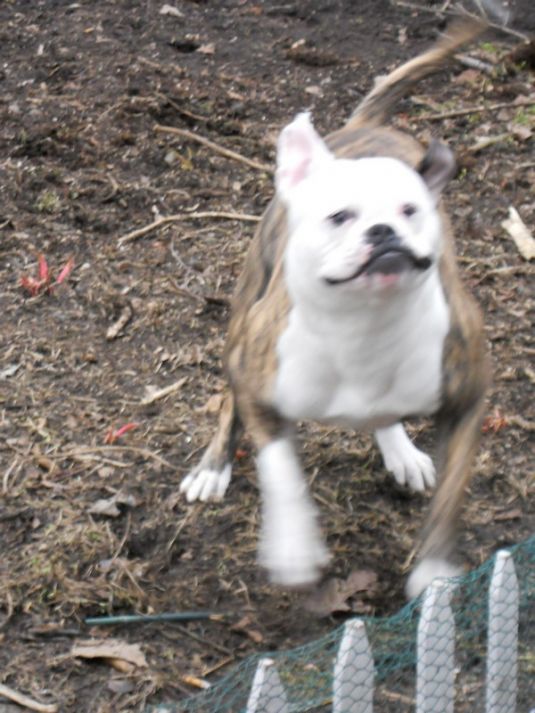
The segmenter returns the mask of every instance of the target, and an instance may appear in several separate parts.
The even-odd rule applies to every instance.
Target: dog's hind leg
[[[381,452],[386,469],[393,474],[397,482],[401,485],[407,485],[415,491],[422,491],[427,487],[434,487],[436,483],[435,467],[430,457],[415,446],[410,439],[401,423],[397,423],[392,426],[376,430],[375,436]]]
[[[234,396],[230,390],[226,394],[220,410],[218,427],[200,462],[183,480],[180,486],[180,490],[189,502],[197,500],[205,501],[222,499],[230,482],[233,458],[237,441],[243,430],[239,416],[236,409]]]

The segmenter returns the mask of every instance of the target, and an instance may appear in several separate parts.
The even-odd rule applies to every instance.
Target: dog
[[[436,577],[458,573],[451,560],[459,515],[479,437],[489,372],[480,310],[462,286],[455,261],[451,228],[440,202],[441,193],[456,170],[451,149],[434,140],[426,151],[413,137],[383,125],[394,106],[419,79],[440,68],[458,48],[481,33],[482,23],[463,19],[425,53],[399,67],[376,85],[342,128],[323,139],[316,132],[307,113],[299,114],[281,133],[277,145],[276,196],[267,209],[250,246],[233,302],[224,360],[230,387],[223,399],[217,430],[201,460],[179,486],[189,502],[222,498],[229,484],[236,443],[245,427],[258,450],[257,467],[263,506],[258,560],[268,571],[273,583],[300,587],[316,582],[329,559],[293,440],[296,421],[310,420],[374,431],[385,465],[399,483],[417,491],[437,485],[414,568],[405,587],[409,598],[417,595]],[[401,422],[409,416],[434,414],[439,429],[442,454],[437,477],[432,460],[411,442]]]

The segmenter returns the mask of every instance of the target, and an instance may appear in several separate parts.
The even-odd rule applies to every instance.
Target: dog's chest
[[[354,321],[345,317],[339,323],[333,318],[322,333],[320,319],[310,328],[310,319],[304,319],[296,307],[291,311],[287,327],[280,337],[277,347],[278,366],[274,384],[274,406],[286,417],[292,420],[310,419],[358,427],[377,428],[391,424],[408,415],[433,413],[439,405],[442,380],[442,358],[444,341],[449,329],[449,311],[441,289],[436,289],[431,300],[422,300],[421,306],[415,305],[407,313],[394,307],[389,314],[354,316]]]

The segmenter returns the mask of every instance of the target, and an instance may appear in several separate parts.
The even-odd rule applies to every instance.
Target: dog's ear
[[[448,181],[455,175],[456,169],[456,163],[452,152],[447,146],[435,140],[433,140],[416,170],[420,174],[434,198],[437,200]]]
[[[335,159],[324,142],[315,130],[311,122],[309,113],[301,113],[288,125],[282,131],[278,139],[277,152],[276,185],[278,193],[284,200],[288,199],[290,192],[317,169],[322,167],[328,161]]]

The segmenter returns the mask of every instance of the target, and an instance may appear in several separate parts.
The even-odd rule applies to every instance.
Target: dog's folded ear
[[[299,114],[292,122],[283,129],[279,137],[277,147],[276,187],[280,197],[284,200],[288,200],[290,192],[314,172],[324,166],[326,162],[332,161],[334,157],[312,125],[309,112]]]
[[[433,140],[416,170],[420,174],[434,198],[438,200],[443,189],[456,172],[456,164],[454,156],[450,149],[439,141]]]

